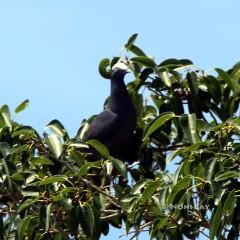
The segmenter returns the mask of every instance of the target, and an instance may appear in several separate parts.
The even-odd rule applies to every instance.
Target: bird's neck
[[[132,107],[132,103],[130,98],[126,87],[124,82],[123,78],[121,79],[116,79],[118,80],[112,79],[111,82],[111,95],[109,101],[108,106],[111,110],[115,112],[120,112],[128,110],[126,109]]]
[[[127,91],[124,81],[124,77],[122,76],[121,78],[115,79],[113,78],[111,81],[111,95],[118,95],[120,92],[120,94],[125,93],[127,93]]]

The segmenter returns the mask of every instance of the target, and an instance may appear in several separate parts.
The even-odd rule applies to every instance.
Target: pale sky
[[[105,99],[109,93],[109,81],[102,79],[98,72],[98,63],[102,58],[115,56],[119,54],[128,37],[134,33],[139,33],[137,44],[148,54],[154,57],[158,63],[167,58],[187,58],[193,60],[195,64],[206,70],[215,67],[227,69],[240,60],[240,16],[239,12],[240,6],[240,0],[203,0],[199,1],[185,0],[170,0],[166,1],[156,0],[141,1],[134,0],[128,1],[94,0],[43,0],[39,1],[25,0],[9,0],[0,2],[0,80],[1,86],[0,105],[7,104],[13,109],[21,102],[26,99],[31,100],[28,109],[16,117],[16,121],[32,126],[42,133],[46,124],[56,118],[64,124],[71,136],[75,135],[83,118],[87,118],[101,111]],[[101,239],[115,239],[123,232],[111,231],[111,235]],[[122,240],[130,239],[123,236]],[[139,239],[149,239],[144,237]]]

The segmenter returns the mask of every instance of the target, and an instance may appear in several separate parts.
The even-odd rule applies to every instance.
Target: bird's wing
[[[91,123],[88,129],[84,135],[83,138],[84,141],[86,141],[90,139],[96,139],[102,142],[103,142],[108,139],[115,134],[115,133],[119,128],[121,124],[121,122],[119,116],[115,113],[107,109],[106,109],[97,116]]]

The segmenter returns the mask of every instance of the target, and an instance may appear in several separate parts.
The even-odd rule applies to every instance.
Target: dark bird
[[[135,108],[132,102],[124,82],[124,77],[127,72],[128,67],[124,62],[119,62],[113,66],[111,73],[111,88],[110,97],[107,106],[104,111],[99,114],[90,124],[83,136],[83,141],[87,141],[91,139],[95,139],[99,141],[105,145],[108,149],[111,155],[124,161],[132,162],[132,160],[127,158],[132,157],[125,151],[129,151],[130,146],[133,139],[133,134],[136,127],[136,122],[137,116]]]

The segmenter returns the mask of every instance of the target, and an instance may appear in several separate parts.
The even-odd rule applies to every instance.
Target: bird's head
[[[126,62],[122,61],[117,62],[115,65],[113,65],[111,73],[111,79],[116,78],[120,78],[124,77],[125,74],[129,72],[128,71],[129,68]]]

